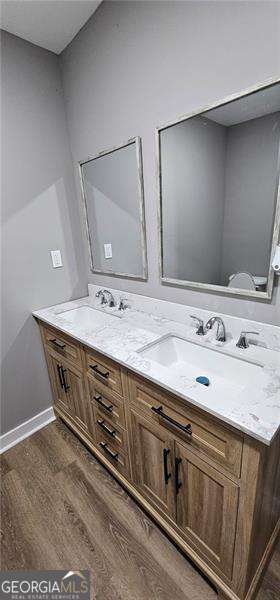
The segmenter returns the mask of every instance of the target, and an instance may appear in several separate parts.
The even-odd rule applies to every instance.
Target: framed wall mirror
[[[140,137],[135,137],[118,147],[102,152],[95,156],[79,163],[86,232],[92,272],[114,276],[143,280],[147,280],[147,262],[143,180],[141,142]]]
[[[220,292],[227,294],[268,299],[272,296],[274,274],[271,264],[279,234],[280,206],[279,190],[280,94],[279,80],[230,97],[203,110],[198,111],[157,129],[159,192],[160,270],[163,283]]]

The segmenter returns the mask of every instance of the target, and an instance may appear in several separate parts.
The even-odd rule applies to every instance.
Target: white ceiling
[[[59,54],[70,42],[98,7],[102,0],[1,0],[0,27],[5,30],[35,44]]]
[[[204,113],[205,117],[222,125],[226,126],[230,126],[254,119],[258,118],[271,113],[279,112],[280,108],[280,84],[278,83],[266,88],[258,90],[253,94],[237,99],[234,101],[216,108]]]

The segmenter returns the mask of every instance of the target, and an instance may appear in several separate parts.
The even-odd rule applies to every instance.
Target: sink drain
[[[197,382],[205,386],[209,386],[210,384],[210,382],[208,378],[204,376],[200,376],[196,378],[196,382]]]

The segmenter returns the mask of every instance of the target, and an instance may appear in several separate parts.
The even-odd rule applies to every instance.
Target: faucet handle
[[[196,334],[199,335],[205,335],[204,327],[204,323],[202,319],[194,315],[191,315],[189,316],[197,322],[197,329]]]
[[[236,344],[237,347],[242,349],[246,349],[250,346],[249,345],[247,338],[247,335],[259,335],[259,332],[253,331],[241,331],[240,336],[237,343]]]
[[[126,303],[128,299],[126,298],[120,298],[118,309],[118,310],[123,311],[127,309],[128,308],[130,308],[130,305]]]
[[[102,289],[98,291],[95,293],[96,297],[100,297],[101,295],[101,305],[107,304],[109,307],[115,307],[116,305],[116,303],[113,295],[109,290],[105,289]]]
[[[96,298],[100,298],[101,296],[101,305],[102,305],[106,304],[106,300],[104,292],[102,289],[98,289],[100,290],[96,291],[95,296]]]

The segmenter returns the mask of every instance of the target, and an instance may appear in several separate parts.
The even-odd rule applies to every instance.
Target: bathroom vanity
[[[280,413],[279,386],[273,388],[279,353],[257,347],[244,351],[236,349],[236,344],[230,341],[226,349],[215,342],[199,340],[194,331],[180,323],[130,310],[120,318],[119,313],[95,309],[88,298],[33,313],[40,327],[53,393],[55,414],[69,426],[102,463],[216,586],[219,598],[247,600],[254,598],[260,578],[272,551],[280,527],[280,435],[277,422]],[[209,389],[192,382],[192,375],[179,376],[169,363],[170,353],[191,352],[193,347],[195,353],[206,352],[210,357],[209,368],[214,370]],[[249,369],[260,368],[260,356],[266,352],[273,357],[275,368],[265,369],[263,384],[271,393],[262,401],[271,407],[267,423],[262,422],[262,412],[256,396],[255,412],[249,410],[255,388],[248,394],[252,380],[259,376]],[[230,396],[231,382],[239,378],[239,388]],[[227,365],[221,379],[219,373],[219,358]],[[172,337],[189,344],[181,350]],[[191,362],[195,365],[195,356],[191,354]],[[219,397],[219,403],[215,402],[215,392]],[[246,383],[246,363],[249,377]],[[260,379],[258,385],[258,394],[262,384]]]

